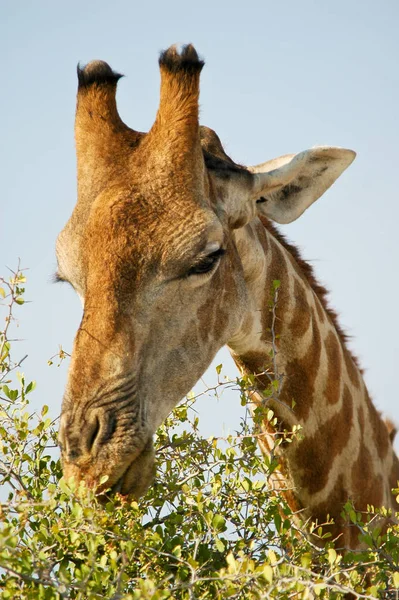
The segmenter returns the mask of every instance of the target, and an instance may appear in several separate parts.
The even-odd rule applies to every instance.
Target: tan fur
[[[120,121],[115,102],[117,76],[106,63],[96,61],[80,71],[75,131],[78,162],[78,200],[72,216],[57,239],[58,276],[72,284],[84,302],[83,318],[76,336],[61,416],[60,441],[65,478],[84,479],[100,491],[109,487],[124,494],[141,495],[153,479],[152,434],[177,402],[190,390],[226,342],[242,371],[256,374],[258,390],[252,398],[259,404],[269,381],[263,370],[270,367],[272,315],[270,309],[270,292],[273,280],[281,280],[275,326],[277,337],[276,363],[283,382],[279,401],[269,401],[278,419],[279,430],[301,424],[304,438],[279,447],[280,471],[275,474],[275,486],[284,490],[289,504],[305,518],[325,520],[327,513],[335,518],[334,535],[344,534],[344,543],[356,547],[357,539],[340,516],[343,504],[350,498],[361,511],[370,503],[398,508],[390,491],[399,475],[399,464],[392,448],[392,429],[385,425],[370,401],[358,367],[346,348],[345,337],[325,300],[326,291],[318,285],[310,268],[265,217],[256,218],[257,199],[266,210],[271,197],[274,214],[279,214],[277,188],[283,202],[289,197],[292,210],[284,213],[284,219],[301,212],[322,193],[299,188],[301,179],[294,185],[289,177],[306,162],[306,185],[312,185],[312,159],[304,152],[291,169],[269,178],[237,165],[226,155],[215,132],[198,124],[199,75],[203,65],[191,45],[179,53],[173,47],[160,56],[161,84],[160,106],[153,126],[148,134],[136,132]],[[322,177],[330,161],[345,159],[316,189],[325,190],[353,157],[348,151],[320,149],[314,177]],[[262,451],[270,451],[276,432],[265,423]],[[99,487],[100,478],[107,476],[107,482]]]

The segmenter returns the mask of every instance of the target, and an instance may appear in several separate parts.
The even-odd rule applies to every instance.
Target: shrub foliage
[[[189,397],[178,407],[157,432],[156,445],[158,465],[155,483],[144,498],[137,502],[118,497],[100,505],[91,492],[83,487],[73,489],[63,480],[57,449],[57,422],[50,419],[46,405],[37,413],[30,408],[30,397],[35,388],[34,382],[27,382],[21,372],[22,364],[12,358],[10,335],[16,315],[24,301],[25,274],[19,269],[7,279],[0,280],[4,325],[0,335],[0,479],[1,483],[0,568],[1,598],[38,600],[79,599],[161,600],[295,598],[342,598],[350,591],[354,598],[399,598],[399,529],[396,525],[382,535],[378,529],[372,530],[348,503],[347,515],[368,545],[368,551],[340,553],[318,524],[306,524],[323,542],[323,548],[311,543],[281,496],[273,491],[269,478],[278,465],[274,459],[260,456],[257,446],[257,431],[245,408],[240,430],[227,438],[204,439],[199,433],[194,397]],[[235,384],[245,405],[249,379],[238,379],[233,382],[222,379],[219,366],[219,387]],[[273,412],[267,411],[262,417],[273,419]]]

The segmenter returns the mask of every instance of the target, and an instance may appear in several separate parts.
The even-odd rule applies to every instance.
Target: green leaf
[[[236,571],[237,567],[237,564],[233,554],[230,551],[226,557],[226,562],[228,566],[229,570],[229,572],[233,572]]]
[[[36,383],[35,381],[31,381],[27,386],[25,390],[26,395],[27,394],[34,390],[36,387]]]
[[[68,484],[64,478],[61,478],[59,482],[59,486],[62,492],[68,495],[70,495],[72,490],[71,489],[70,485]]]
[[[74,531],[71,531],[70,534],[70,538],[72,543],[74,544],[79,538],[80,537],[78,532]]]
[[[335,550],[336,549],[330,548],[328,550],[328,561],[330,565],[333,565],[337,560],[337,554]]]
[[[2,387],[2,391],[5,395],[5,396],[9,398],[9,395],[10,391],[8,385],[4,384]]]
[[[273,564],[277,562],[277,557],[274,551],[270,549],[269,549],[267,553],[269,560]]]
[[[321,592],[326,589],[327,585],[324,583],[318,583],[314,585],[314,593],[317,595],[315,596],[320,596]]]
[[[217,514],[213,517],[212,522],[212,527],[218,531],[225,531],[226,527],[226,522],[225,518],[221,515]]]
[[[264,565],[263,568],[263,574],[266,580],[269,584],[272,583],[273,579],[273,568],[269,565]]]
[[[356,524],[357,522],[357,516],[355,511],[351,508],[349,511],[349,516],[351,521]]]
[[[217,550],[221,553],[223,553],[225,549],[225,546],[223,542],[218,538],[215,539],[215,543]]]
[[[312,556],[310,552],[304,552],[300,558],[301,562],[301,565],[306,569],[310,567],[312,562]]]
[[[18,394],[18,390],[10,390],[8,386],[5,383],[2,387],[2,390],[6,397],[10,399],[11,401],[15,401],[18,397],[19,393]]]

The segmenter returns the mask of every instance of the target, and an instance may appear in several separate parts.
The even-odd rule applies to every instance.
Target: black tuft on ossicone
[[[194,74],[200,72],[205,64],[204,61],[200,60],[194,47],[190,44],[183,46],[180,54],[175,45],[160,53],[159,63],[160,67],[165,69],[173,74],[181,73]]]
[[[116,85],[118,81],[123,75],[120,74],[113,71],[109,65],[105,62],[100,60],[95,60],[90,62],[81,69],[80,64],[78,64],[77,69],[79,87],[89,87],[94,84],[99,85]]]

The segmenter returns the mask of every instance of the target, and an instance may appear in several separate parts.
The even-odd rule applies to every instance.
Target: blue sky
[[[320,144],[344,146],[358,151],[358,159],[328,192],[296,222],[282,229],[303,251],[304,256],[311,260],[321,281],[331,290],[331,303],[339,311],[341,323],[353,338],[351,345],[366,370],[366,381],[379,409],[399,421],[399,407],[396,370],[399,363],[398,282],[398,203],[396,185],[399,130],[398,110],[399,100],[398,37],[399,5],[395,0],[380,2],[347,0],[270,2],[266,1],[189,3],[175,0],[164,2],[105,1],[67,2],[2,0],[0,7],[0,46],[2,59],[1,135],[0,274],[20,260],[28,269],[27,299],[33,301],[20,309],[20,354],[28,353],[26,376],[37,379],[36,404],[49,403],[53,417],[59,413],[67,367],[47,367],[47,359],[56,352],[59,344],[69,351],[81,314],[80,302],[68,286],[49,283],[55,267],[54,240],[72,211],[77,196],[73,132],[76,86],[76,64],[98,58],[106,60],[116,70],[127,75],[119,84],[118,101],[121,116],[133,129],[148,130],[157,110],[159,82],[157,59],[159,51],[174,43],[193,42],[206,61],[201,88],[201,122],[215,129],[236,162],[251,164]],[[199,406],[205,434],[210,435],[234,428],[243,410],[236,395],[227,393],[223,400],[202,400]],[[223,362],[232,377],[235,371],[224,350],[214,364]]]

